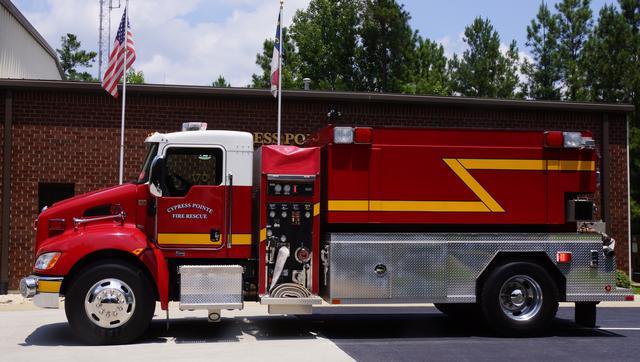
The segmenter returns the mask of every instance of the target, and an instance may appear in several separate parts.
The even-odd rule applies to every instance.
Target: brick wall
[[[14,93],[13,150],[10,264],[11,289],[17,288],[18,279],[31,271],[33,260],[33,246],[34,232],[31,225],[38,212],[38,182],[56,182],[75,183],[76,194],[115,184],[118,178],[118,151],[120,124],[120,103],[102,92],[93,91],[37,90],[16,89]],[[331,107],[342,112],[343,116],[337,123],[379,126],[504,128],[519,129],[589,129],[593,131],[598,143],[602,144],[602,113],[512,109],[388,102],[348,101],[339,98],[322,100],[298,98],[283,100],[283,132],[310,133],[326,124],[326,114]],[[126,179],[136,178],[145,150],[142,141],[152,131],[166,132],[179,130],[183,121],[196,121],[207,122],[210,129],[228,129],[252,132],[276,132],[276,103],[272,97],[235,97],[218,95],[188,94],[175,95],[132,92],[127,96],[127,120],[125,173]],[[623,114],[610,114],[610,155],[612,236],[617,239],[620,250],[627,250],[626,127]],[[619,253],[618,262],[620,267],[626,269],[629,261],[626,253]]]

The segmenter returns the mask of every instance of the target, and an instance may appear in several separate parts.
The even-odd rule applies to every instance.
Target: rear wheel
[[[143,272],[135,266],[115,260],[110,260],[95,264],[81,271],[73,280],[67,290],[65,301],[65,310],[70,326],[79,337],[91,344],[122,344],[131,342],[140,336],[147,328],[153,315],[155,307],[155,300],[151,283]]]
[[[480,296],[480,307],[486,324],[500,334],[507,336],[522,336],[538,334],[546,329],[555,317],[558,306],[558,291],[554,281],[544,269],[536,264],[528,262],[512,262],[495,267],[483,284]]]

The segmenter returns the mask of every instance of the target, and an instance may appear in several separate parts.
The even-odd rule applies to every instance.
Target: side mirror
[[[164,183],[166,179],[166,171],[164,158],[160,156],[156,156],[152,162],[150,170],[149,183],[149,190],[152,195],[156,197],[161,197],[163,194],[163,190],[167,190]]]

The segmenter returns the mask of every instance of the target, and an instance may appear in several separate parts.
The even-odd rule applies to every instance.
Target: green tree
[[[223,88],[226,87],[230,87],[232,86],[228,83],[223,75],[219,75],[219,76],[216,81],[212,82],[212,87],[219,87]]]
[[[76,68],[80,66],[90,68],[95,60],[97,53],[93,51],[80,50],[81,44],[76,35],[67,32],[66,36],[61,37],[61,49],[56,49],[60,59],[62,69],[67,79],[85,81],[96,81],[89,72],[79,72]]]
[[[584,47],[593,26],[592,13],[590,6],[591,0],[565,0],[555,5],[558,12],[559,44],[559,64],[565,90],[564,99],[575,101],[583,101],[588,99],[588,91],[585,86],[586,78],[584,68],[581,63],[585,61],[583,55]]]
[[[408,12],[394,0],[372,0],[367,1],[363,16],[362,26],[360,31],[361,43],[358,53],[357,68],[362,71],[361,77],[364,90],[379,92],[400,92],[403,86],[410,81],[410,65],[413,61],[416,40],[413,32],[409,24],[410,16]]]
[[[143,71],[137,71],[132,67],[128,69],[127,76],[127,83],[132,84],[144,84],[145,80]]]
[[[523,63],[522,72],[528,77],[527,90],[528,96],[535,99],[550,99],[555,100],[560,99],[560,85],[561,75],[559,51],[558,39],[560,35],[559,20],[557,16],[552,15],[547,5],[543,2],[540,6],[536,16],[527,27],[527,39],[526,46],[529,47],[533,58],[533,63],[526,60]]]
[[[302,77],[299,76],[300,60],[294,45],[289,35],[288,28],[283,27],[283,46],[282,83],[283,89],[294,89],[302,87]],[[253,74],[251,87],[256,88],[270,88],[271,82],[271,62],[273,54],[274,44],[274,39],[266,39],[263,44],[263,52],[256,55],[256,63],[262,70],[262,74]]]
[[[631,28],[622,15],[614,5],[605,5],[600,11],[599,20],[585,46],[585,56],[588,61],[585,65],[586,77],[592,99],[596,101],[611,102],[631,102],[630,82],[635,71],[632,67],[634,66],[634,39]]]
[[[453,92],[466,96],[512,98],[517,97],[519,59],[517,46],[514,40],[504,55],[500,49],[500,37],[488,19],[477,17],[470,26],[465,27],[464,40],[468,46],[461,57],[454,55],[449,63]]]
[[[359,15],[362,10],[363,4],[362,0],[312,0],[306,10],[298,10],[295,14],[291,28],[291,37],[296,46],[300,61],[300,76],[312,79],[316,88],[334,90],[354,90],[357,79],[354,66],[358,39]]]
[[[619,0],[619,9],[614,5],[606,5],[600,10],[598,21],[587,41],[584,48],[584,64],[586,75],[586,83],[590,93],[591,99],[599,102],[632,103],[639,109],[640,103],[640,3],[636,0]],[[640,114],[637,110],[634,115],[630,135],[630,153],[631,203],[630,208],[632,219],[632,231],[636,236],[640,231],[640,206],[638,202],[640,195],[640,132]]]
[[[411,67],[411,81],[404,86],[403,92],[413,94],[450,95],[450,90],[447,69],[447,59],[444,53],[444,47],[436,42],[418,36],[414,61]]]

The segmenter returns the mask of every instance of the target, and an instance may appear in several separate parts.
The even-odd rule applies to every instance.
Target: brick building
[[[0,80],[0,131],[5,136],[0,139],[0,157],[3,161],[0,185],[2,252],[2,278],[9,281],[9,289],[16,289],[19,278],[29,273],[33,264],[33,223],[40,206],[52,198],[83,193],[117,183],[120,121],[120,102],[109,96],[98,84],[56,81]],[[326,124],[328,110],[334,109],[342,113],[342,117],[332,122],[353,125],[468,128],[593,130],[602,156],[602,191],[598,197],[599,211],[608,224],[609,233],[617,240],[619,268],[629,270],[631,260],[628,213],[627,118],[633,107],[625,105],[590,104],[376,94],[302,91],[284,92],[282,125],[285,140],[291,143],[301,143],[306,135]],[[135,85],[127,88],[125,179],[135,178],[145,150],[143,140],[152,131],[169,132],[179,130],[183,121],[206,121],[211,129],[228,129],[253,132],[256,143],[270,143],[276,128],[276,102],[267,90],[183,86]],[[634,254],[635,271],[640,269]]]

